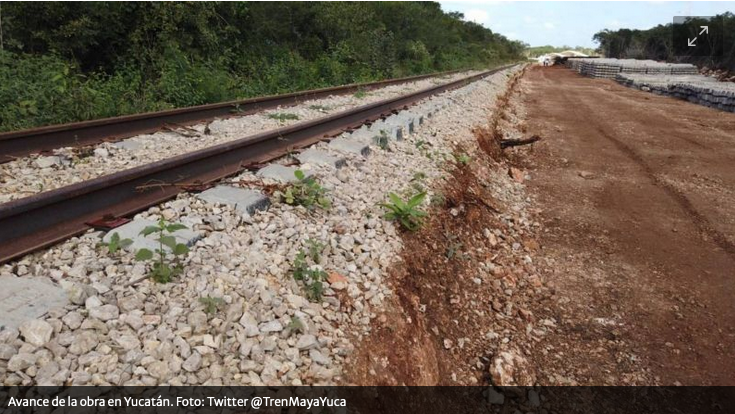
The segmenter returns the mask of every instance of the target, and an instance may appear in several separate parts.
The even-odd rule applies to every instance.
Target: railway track
[[[189,153],[16,200],[0,205],[0,264],[84,232],[93,227],[114,227],[116,219],[139,211],[167,200],[188,189],[209,184],[247,168],[282,156],[391,114],[430,96],[461,87],[512,66],[508,65],[454,81],[423,89],[410,94],[384,100],[321,118],[257,134]]]
[[[305,101],[323,98],[333,95],[349,94],[362,90],[372,90],[388,86],[416,81],[433,77],[451,75],[462,71],[451,71],[386,80],[368,83],[355,84],[326,88],[212,104],[132,115],[48,126],[11,132],[0,133],[0,164],[35,153],[47,153],[56,148],[86,146],[108,141],[112,142],[137,135],[155,132],[168,125],[190,125],[204,122],[217,118],[248,115],[271,108],[293,106]]]

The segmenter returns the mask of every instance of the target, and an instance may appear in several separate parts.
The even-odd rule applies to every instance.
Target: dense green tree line
[[[3,46],[0,55],[0,130],[10,130],[41,125],[200,104],[267,94],[460,68],[484,67],[522,58],[523,46],[477,24],[464,21],[460,13],[444,13],[437,2],[1,2]]]
[[[650,59],[675,62],[688,62],[703,66],[723,68],[735,71],[735,15],[729,12],[715,17],[714,21],[722,37],[716,39],[722,43],[722,54],[718,56],[679,56],[674,49],[672,41],[673,24],[659,25],[647,30],[620,29],[615,31],[605,30],[595,34],[593,40],[599,43],[599,51],[607,57],[620,58]],[[713,25],[710,21],[702,20],[696,24]]]

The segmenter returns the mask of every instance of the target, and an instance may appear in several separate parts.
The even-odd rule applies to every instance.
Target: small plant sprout
[[[301,320],[301,319],[296,316],[292,316],[290,322],[287,327],[289,329],[293,332],[300,332],[298,333],[304,332],[305,329],[304,324]]]
[[[268,118],[273,119],[274,119],[280,122],[284,122],[288,120],[298,120],[299,116],[295,114],[291,113],[271,113],[273,114],[268,114]]]
[[[418,171],[419,172],[415,172],[412,178],[412,181],[422,181],[427,178],[426,174],[424,172]]]
[[[426,174],[422,172],[415,172],[411,180],[411,185],[413,189],[417,192],[424,192],[425,190],[423,183],[426,178]]]
[[[200,297],[199,302],[205,306],[204,312],[210,315],[217,313],[221,307],[226,303],[222,298],[217,297],[213,297],[208,295],[207,297]]]
[[[365,98],[368,94],[364,89],[359,89],[353,96],[356,98],[361,99]]]
[[[297,179],[297,181],[289,185],[281,195],[285,203],[291,205],[300,205],[310,209],[318,207],[327,210],[331,207],[331,201],[326,196],[328,191],[319,184],[314,177],[310,176],[308,178],[302,170],[297,170],[293,173]]]
[[[399,196],[394,193],[388,195],[390,203],[382,203],[379,205],[388,211],[383,218],[392,221],[398,221],[402,227],[410,231],[415,231],[421,228],[423,217],[427,216],[427,213],[417,208],[424,200],[426,196],[426,192],[420,192],[412,197],[407,201],[403,201]]]
[[[325,271],[318,267],[309,265],[307,259],[313,257],[315,251],[310,251],[308,255],[302,248],[298,253],[293,262],[292,275],[295,280],[304,283],[307,297],[312,301],[320,301],[323,293],[323,282],[327,280],[328,275]],[[319,259],[320,250],[316,255],[316,258]],[[311,250],[313,246],[308,249]]]
[[[180,261],[180,257],[188,253],[189,249],[185,244],[176,242],[176,238],[172,234],[179,230],[188,228],[182,224],[176,223],[168,223],[162,217],[156,225],[148,226],[141,231],[140,235],[147,236],[154,233],[158,233],[159,248],[155,249],[155,252],[145,248],[137,251],[135,259],[139,261],[153,261],[151,270],[147,276],[159,283],[167,283],[183,271],[183,266]],[[174,257],[169,260],[169,255],[166,251],[166,248],[170,249],[170,255]]]
[[[470,164],[469,163],[471,159],[470,156],[464,153],[455,153],[453,155],[457,163],[464,165]]]
[[[430,199],[430,204],[434,206],[441,206],[445,205],[446,201],[446,199],[443,193],[439,192],[437,192],[432,195]]]
[[[117,253],[121,249],[127,247],[132,244],[132,240],[127,238],[123,239],[120,238],[119,234],[116,232],[112,234],[109,242],[105,243],[101,243],[107,248],[109,254],[113,254]]]
[[[452,259],[459,256],[457,253],[463,249],[464,245],[462,242],[460,242],[458,237],[449,233],[445,233],[445,237],[448,242],[447,248],[445,252],[445,256],[449,259]]]
[[[425,156],[430,159],[432,158],[431,150],[433,145],[429,142],[424,140],[418,140],[415,144],[416,148],[418,149],[420,154]]]
[[[308,255],[312,261],[318,264],[321,260],[321,253],[325,247],[324,244],[316,240],[308,239],[306,242],[308,251]]]

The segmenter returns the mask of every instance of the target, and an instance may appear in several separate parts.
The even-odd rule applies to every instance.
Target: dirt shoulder
[[[358,348],[346,363],[349,368],[346,377],[349,383],[365,385],[485,385],[489,384],[532,385],[536,382],[533,371],[524,356],[547,327],[528,310],[532,305],[546,302],[553,294],[542,284],[531,256],[539,247],[534,237],[538,225],[529,216],[522,184],[510,177],[504,161],[499,163],[489,155],[498,153],[485,145],[487,124],[473,130],[467,129],[455,132],[455,160],[448,160],[445,180],[437,184],[437,196],[429,209],[430,215],[419,232],[402,232],[403,248],[400,261],[393,266],[387,279],[394,294],[376,318],[371,333],[360,341]],[[508,99],[500,97],[501,105]]]
[[[557,341],[568,355],[558,363],[537,353],[536,362],[568,366],[567,370],[584,383],[637,383],[641,380],[664,384],[735,385],[735,211],[732,207],[735,201],[735,116],[685,102],[628,89],[611,81],[585,78],[563,68],[535,68],[527,73],[522,85],[528,132],[544,136],[544,140],[522,158],[531,175],[527,188],[537,201],[545,230],[540,238],[545,258],[550,264],[544,277],[553,283],[563,300],[553,310],[563,322]]]
[[[609,81],[587,79],[561,68],[533,68],[504,96],[500,97],[486,124],[476,127],[473,140],[457,135],[458,151],[471,154],[470,163],[456,162],[440,188],[447,200],[431,208],[431,216],[419,233],[403,232],[404,253],[387,278],[394,294],[377,318],[374,327],[347,362],[347,383],[370,385],[584,385],[733,384],[735,369],[735,284],[734,217],[735,152],[730,131],[735,129],[735,116],[684,102],[631,90]],[[502,156],[496,140],[529,138],[537,134],[543,139],[536,144],[506,150]]]

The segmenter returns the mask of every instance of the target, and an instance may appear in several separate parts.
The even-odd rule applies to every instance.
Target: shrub
[[[6,131],[51,124],[282,93],[452,69],[485,67],[522,58],[523,45],[442,10],[434,3],[426,2],[168,2],[130,3],[122,2],[4,2],[2,9],[4,50],[0,50],[0,130]]]

